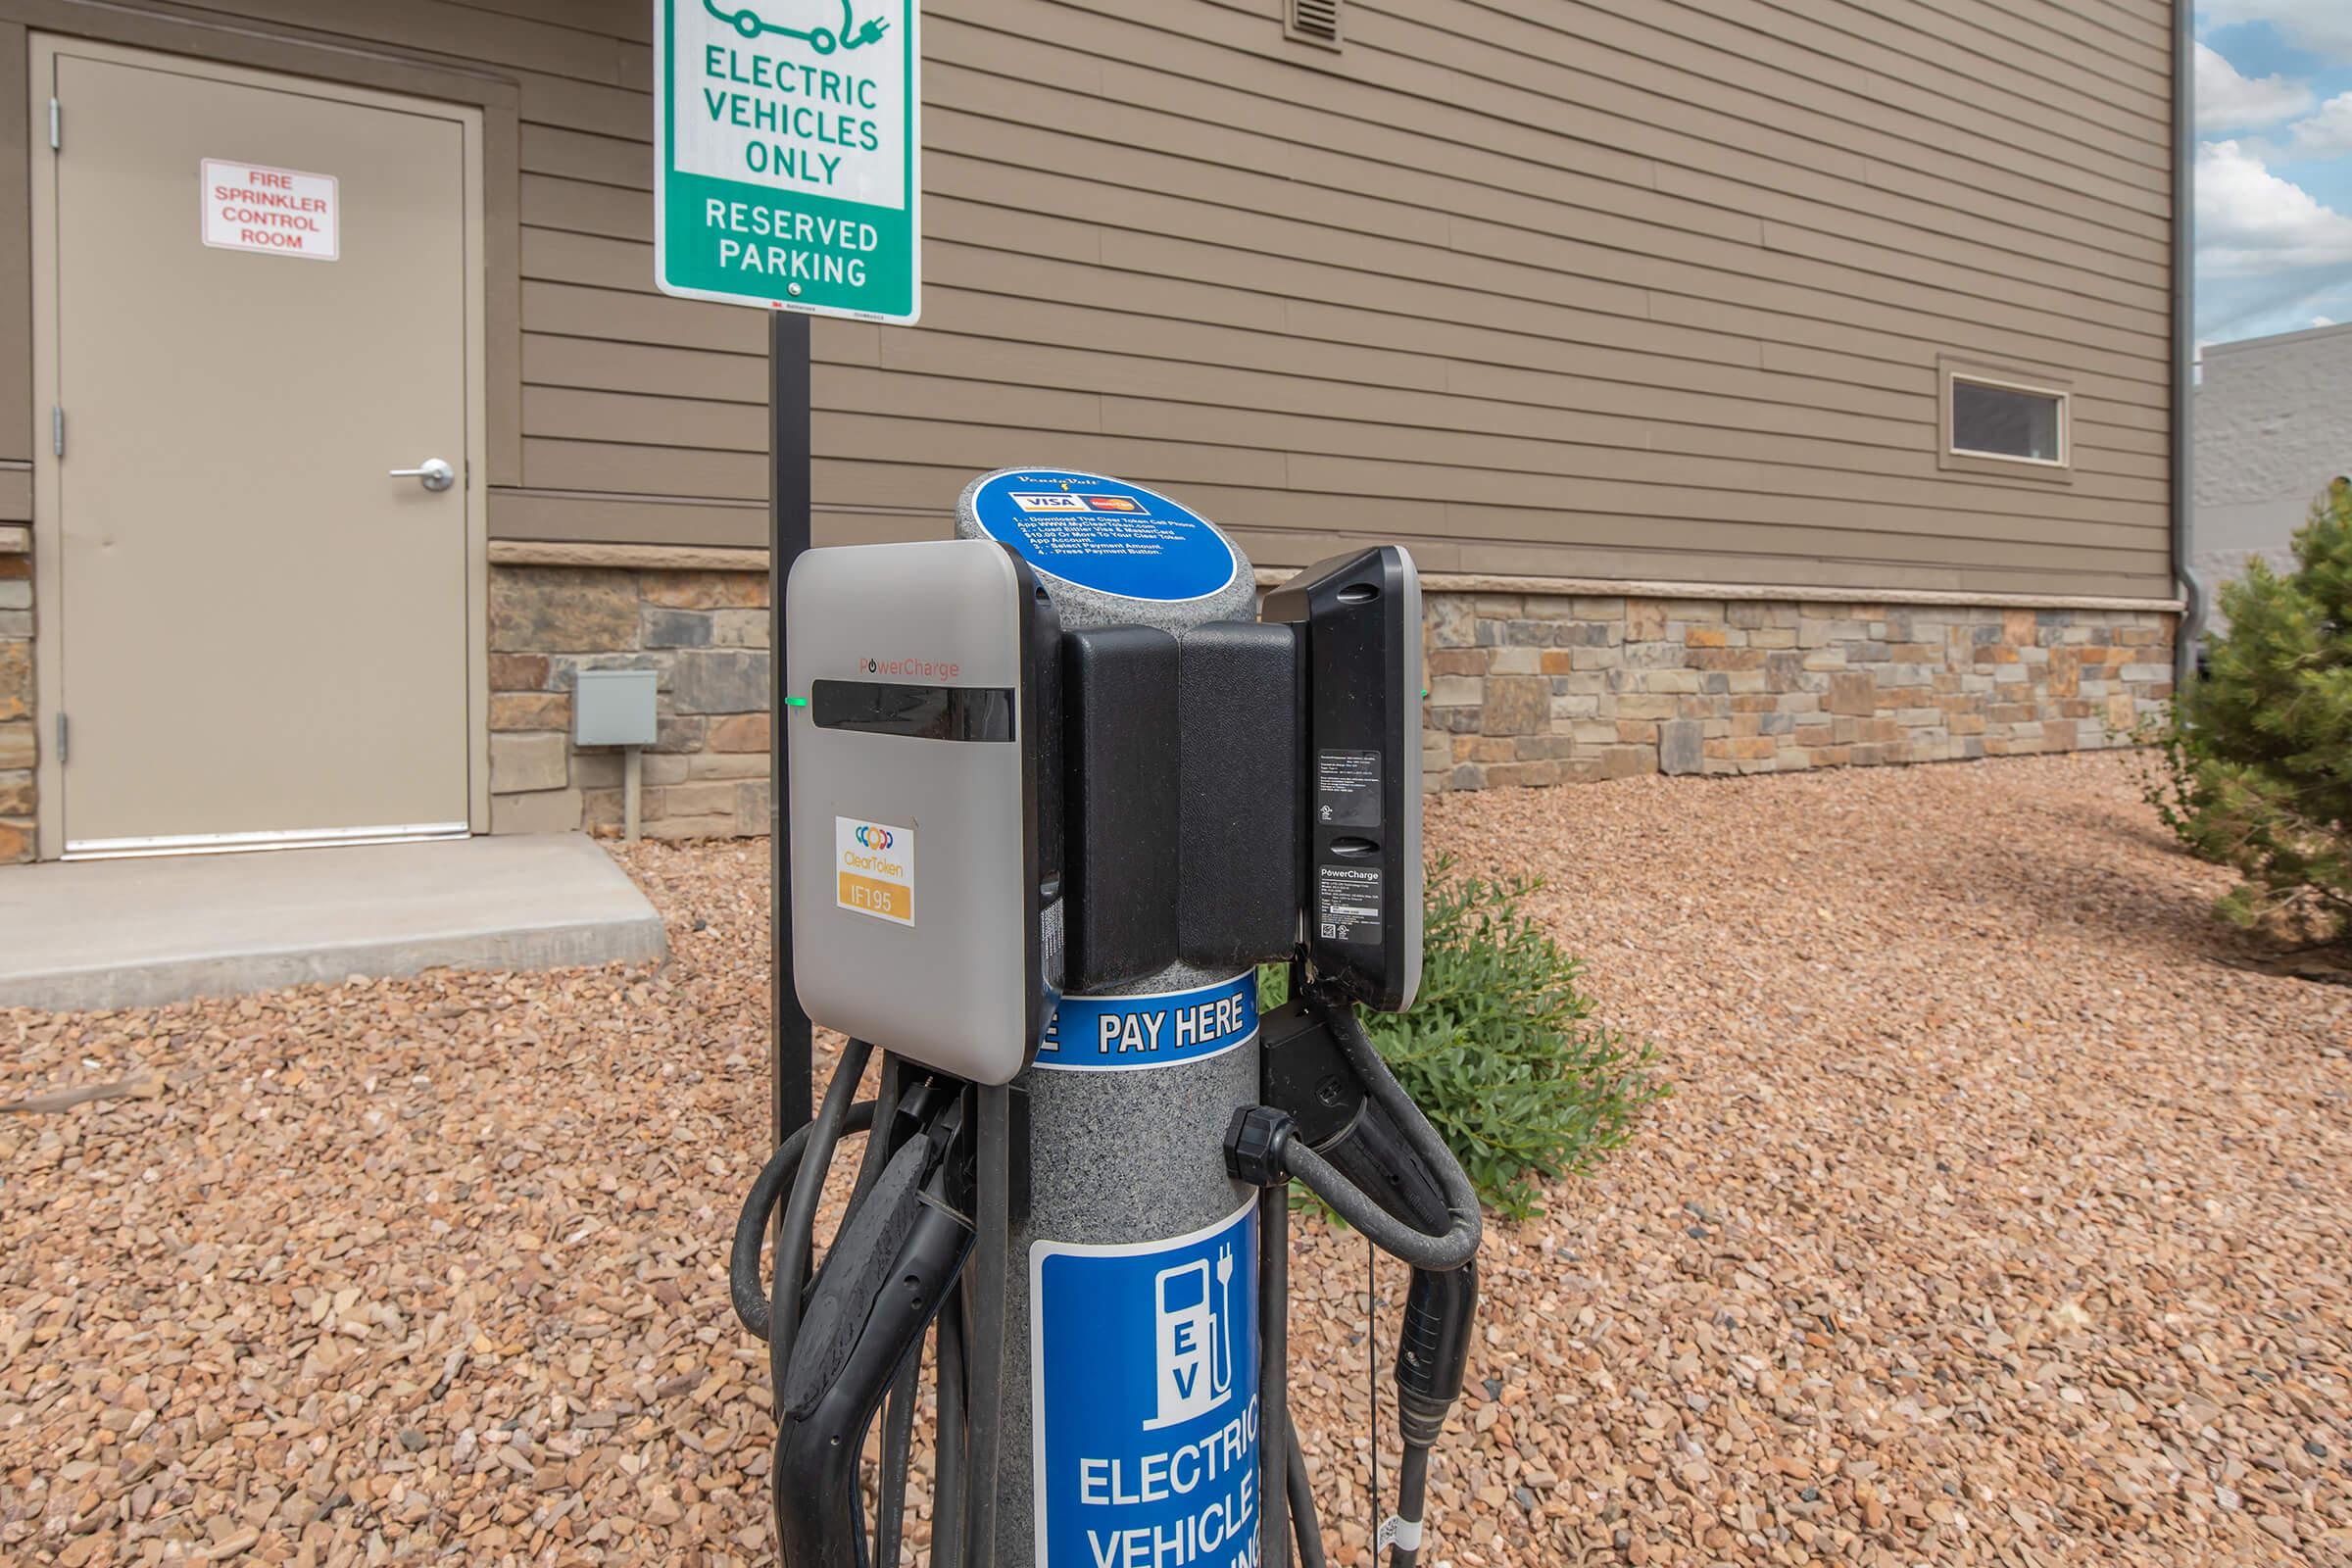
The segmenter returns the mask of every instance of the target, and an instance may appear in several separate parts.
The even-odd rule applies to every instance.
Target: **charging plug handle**
[[[1476,1260],[1450,1271],[1415,1270],[1411,1275],[1398,1346],[1396,1372],[1403,1439],[1407,1445],[1430,1446],[1438,1442],[1445,1421],[1459,1396],[1464,1381],[1478,1292]]]
[[[971,1226],[928,1194],[917,1201],[898,1247],[858,1303],[842,1303],[860,1318],[852,1334],[812,1339],[810,1356],[796,1355],[775,1448],[775,1519],[780,1559],[786,1568],[862,1568],[859,1462],[864,1435],[891,1385],[919,1349],[927,1327],[947,1298],[975,1239]],[[824,1329],[822,1283],[808,1326]],[[818,1377],[814,1362],[821,1357],[830,1375]]]
[[[1294,1001],[1262,1020],[1267,1057],[1262,1091],[1273,1103],[1237,1109],[1224,1144],[1228,1172],[1237,1179],[1274,1188],[1295,1176],[1383,1250],[1413,1265],[1395,1371],[1404,1450],[1394,1538],[1383,1532],[1392,1568],[1415,1568],[1421,1544],[1429,1457],[1464,1381],[1478,1292],[1475,1256],[1482,1229],[1476,1190],[1362,1031],[1348,996],[1330,984],[1305,985],[1294,970]],[[1302,1561],[1320,1568],[1311,1495],[1291,1499]]]

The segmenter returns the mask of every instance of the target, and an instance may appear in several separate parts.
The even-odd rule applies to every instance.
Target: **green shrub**
[[[2146,796],[2190,852],[2237,870],[2241,882],[2217,906],[2222,914],[2245,926],[2278,926],[2327,940],[2352,935],[2352,480],[2333,480],[2293,541],[2296,568],[2282,576],[2255,559],[2244,577],[2220,590],[2230,630],[2209,644],[2209,672],[2180,696]]]
[[[1592,1020],[1593,1004],[1578,985],[1585,969],[1523,912],[1526,900],[1542,886],[1536,879],[1488,880],[1459,872],[1448,857],[1438,857],[1430,866],[1426,904],[1424,971],[1417,1000],[1404,1014],[1362,1013],[1367,1030],[1405,1091],[1420,1104],[1491,1206],[1514,1219],[1538,1212],[1541,1181],[1588,1172],[1604,1154],[1625,1142],[1640,1111],[1671,1092],[1654,1073],[1652,1051]],[[1288,996],[1287,970],[1270,965],[1260,971],[1260,1006],[1276,1006]]]

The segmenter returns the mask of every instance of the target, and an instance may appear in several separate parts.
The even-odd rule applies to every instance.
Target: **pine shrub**
[[[2194,854],[2236,869],[2241,881],[2218,906],[2221,913],[2238,923],[2336,941],[2352,934],[2352,479],[2332,481],[2293,539],[2294,569],[2280,575],[2256,558],[2243,577],[2220,590],[2230,629],[2208,646],[2208,672],[2179,698],[2173,728],[2162,739],[2165,766],[2148,792],[2162,818]]]

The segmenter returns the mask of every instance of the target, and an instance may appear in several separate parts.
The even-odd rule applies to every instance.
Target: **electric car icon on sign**
[[[731,6],[720,0],[703,0],[708,14],[731,26],[746,39],[757,40],[767,33],[802,40],[822,56],[839,49],[854,49],[880,41],[890,24],[876,18],[858,24],[853,14],[853,0],[763,0],[758,6]],[[839,14],[838,25],[828,26],[818,23],[802,27],[771,20],[760,12],[800,12],[804,21],[822,15],[828,17],[837,6]]]

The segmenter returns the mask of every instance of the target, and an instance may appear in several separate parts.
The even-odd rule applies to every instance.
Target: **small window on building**
[[[2069,393],[2059,388],[1947,369],[1945,448],[1954,457],[2065,467],[2067,464]]]

